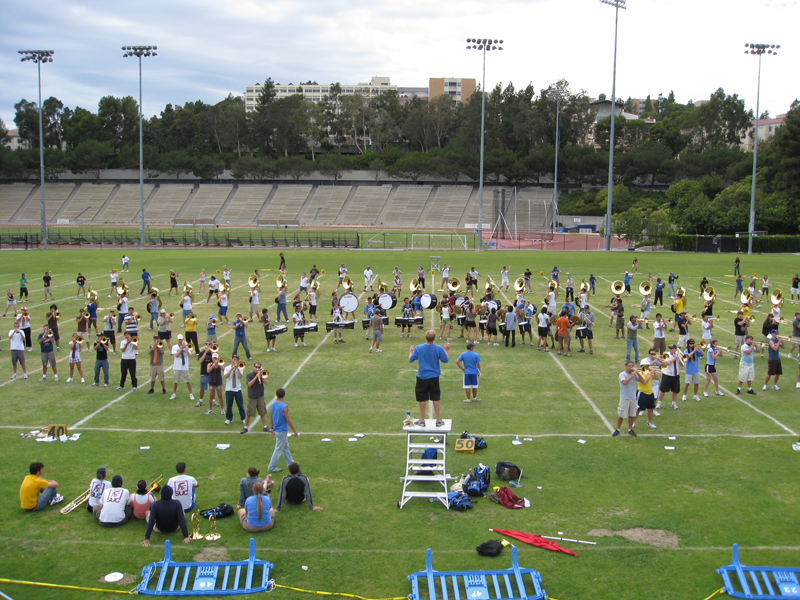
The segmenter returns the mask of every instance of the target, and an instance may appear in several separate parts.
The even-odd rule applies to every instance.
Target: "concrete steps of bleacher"
[[[214,218],[214,222],[215,224],[222,216],[234,199],[239,189],[238,185],[234,185],[234,186],[228,195],[225,201],[216,214]]]
[[[391,209],[394,197],[397,194],[398,184],[393,184],[391,189],[387,197],[383,207],[376,220],[376,224],[383,224],[386,219],[385,218],[386,215]]]
[[[307,196],[304,202],[301,206],[297,214],[298,221],[300,221],[302,217],[305,213],[308,208],[312,203],[317,191],[320,186],[313,186],[310,192]]]
[[[116,184],[107,198],[91,221],[92,224],[101,222],[100,218],[102,214],[112,202],[120,188],[120,184]]]
[[[352,186],[347,198],[343,204],[336,217],[333,223],[339,223],[341,219],[346,212],[350,203],[351,203],[353,198],[356,194],[358,190],[358,186]]]
[[[479,187],[475,187],[472,192],[469,199],[465,205],[460,219],[456,225],[460,228],[464,228],[469,220],[473,203],[479,203],[480,190]],[[484,209],[483,220],[486,221],[487,215],[486,210],[487,190],[490,188],[484,187]],[[491,198],[491,192],[489,192],[488,197]],[[477,219],[475,219],[475,220],[477,224]]]
[[[50,221],[53,223],[57,223],[60,216],[64,213],[68,206],[84,183],[80,183],[76,183],[66,199],[58,210],[53,216]]]
[[[41,185],[34,185],[30,192],[9,220],[9,223],[14,223],[19,216],[23,211],[28,204],[33,201],[32,199],[37,197],[41,198]]]
[[[273,184],[261,208],[258,212],[254,220],[256,222],[259,220],[269,205],[271,201],[277,192],[278,186]]]
[[[199,184],[194,184],[193,188],[179,210],[175,215],[174,219],[178,219],[183,218],[184,213],[185,213],[191,204],[194,198],[197,194],[200,188]]]
[[[157,196],[159,191],[161,187],[161,183],[156,183],[151,191],[149,195],[145,200],[144,211],[145,209],[145,217],[150,206]],[[139,216],[139,209],[136,212],[136,219],[138,222]]]

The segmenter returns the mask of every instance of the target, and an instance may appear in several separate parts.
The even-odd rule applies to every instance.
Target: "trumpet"
[[[60,511],[61,514],[68,514],[70,513],[83,504],[87,502],[90,496],[91,489],[88,489],[80,495],[75,499],[62,508]]]
[[[55,319],[58,320],[60,317],[60,311],[56,311],[54,314]]]
[[[168,313],[168,317],[172,319],[173,317],[174,319],[175,314],[176,313]]]
[[[110,310],[109,312],[109,316],[113,318],[116,318],[117,314],[117,312],[113,310]]]
[[[241,322],[245,324],[249,323],[249,319],[243,317],[241,320]]]
[[[540,277],[544,277],[545,275],[544,276],[544,271],[540,271],[539,274]]]
[[[219,347],[218,344],[215,343],[210,346],[210,350],[215,353],[219,351]]]
[[[240,361],[237,365],[238,369],[243,370],[246,366],[244,362],[242,361]]]
[[[156,347],[160,349],[163,349],[164,345],[163,340],[159,340],[159,342],[157,342]]]
[[[267,378],[269,375],[269,374],[268,370],[265,369],[260,372],[260,376],[263,378]]]
[[[138,324],[141,320],[141,315],[137,313],[135,313],[135,319]]]
[[[99,342],[102,344],[108,344],[109,339],[105,336],[103,336],[99,338]]]

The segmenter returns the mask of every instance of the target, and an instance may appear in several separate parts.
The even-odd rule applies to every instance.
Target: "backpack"
[[[460,491],[448,492],[448,508],[463,512],[464,511],[472,508],[472,504],[468,495]]]
[[[496,540],[489,540],[479,545],[476,549],[479,554],[483,556],[496,556],[501,553],[503,547],[502,543]]]
[[[506,481],[519,479],[520,474],[520,469],[514,463],[503,461],[501,461],[496,464],[495,471],[499,479]]]
[[[424,450],[421,456],[422,459],[437,459],[438,453],[436,448],[429,447]],[[435,475],[433,471],[428,469],[425,469],[417,471],[417,475],[431,476]],[[430,464],[423,464],[419,466],[426,467],[430,467],[435,466]]]
[[[487,443],[484,438],[477,436],[470,436],[466,430],[459,436],[463,439],[470,439],[470,438],[475,440],[475,450],[478,450],[487,448]]]
[[[209,519],[213,515],[217,519],[218,519],[234,515],[234,508],[230,504],[222,503],[217,506],[212,508],[200,511],[201,518]]]
[[[472,469],[466,479],[464,487],[466,493],[470,496],[476,497],[485,495],[490,483],[490,471],[488,466],[480,464],[476,469]]]

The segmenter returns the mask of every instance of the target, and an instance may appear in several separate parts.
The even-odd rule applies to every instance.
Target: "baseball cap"
[[[177,337],[178,340],[184,340],[183,335],[179,334]]]
[[[166,314],[166,310],[162,308],[160,312],[162,314]]]
[[[671,349],[676,349],[677,347],[677,345],[675,344],[671,344],[667,347]]]
[[[645,358],[640,361],[640,366],[647,366],[651,364],[649,358]]]
[[[687,314],[685,310],[682,310],[680,314]]]
[[[777,334],[778,332],[778,330],[774,329],[769,332],[772,334]]]
[[[217,353],[212,353],[212,359],[215,358],[219,358],[219,354]]]
[[[214,314],[210,314],[209,317],[209,319],[213,319],[214,318]]]
[[[106,469],[102,467],[101,467],[97,469],[97,474],[100,475],[105,475],[106,473]]]

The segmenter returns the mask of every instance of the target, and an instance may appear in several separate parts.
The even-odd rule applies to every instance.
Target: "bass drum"
[[[397,304],[397,296],[393,293],[384,293],[379,296],[378,301],[379,306],[384,310],[387,311],[394,308]]]
[[[455,295],[455,306],[460,308],[465,304],[466,300],[465,296],[460,295],[456,294],[458,295]]]
[[[339,301],[340,307],[343,313],[354,313],[358,308],[358,298],[352,293],[348,292],[343,295]]]
[[[423,309],[434,309],[438,303],[438,299],[435,295],[426,293],[422,295],[420,303]]]
[[[493,309],[495,309],[495,311],[499,310],[500,306],[499,302],[495,300],[489,300],[486,307],[489,312]]]

